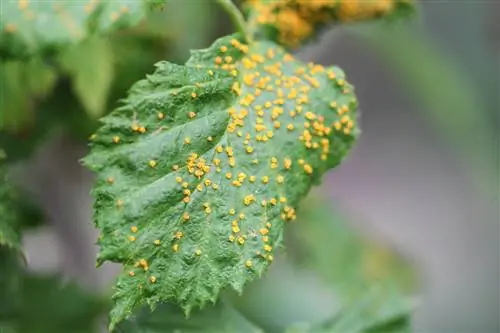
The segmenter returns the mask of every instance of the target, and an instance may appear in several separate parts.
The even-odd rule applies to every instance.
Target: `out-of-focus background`
[[[392,30],[384,30],[378,25],[365,24],[333,28],[323,34],[320,40],[302,49],[297,55],[304,60],[342,67],[355,87],[360,103],[362,134],[353,152],[339,168],[329,173],[319,191],[355,228],[368,237],[388,244],[414,264],[420,281],[417,294],[419,306],[413,319],[415,332],[446,333],[493,333],[499,331],[500,263],[499,232],[499,97],[500,5],[491,1],[421,1],[418,22]],[[86,143],[55,134],[49,137],[28,161],[23,161],[13,170],[16,178],[44,208],[49,220],[49,225],[28,233],[24,239],[28,262],[34,270],[45,271],[60,269],[90,290],[108,290],[117,271],[113,264],[95,270],[96,233],[91,222],[92,204],[89,192],[94,178],[77,163],[86,153]],[[229,21],[211,4],[192,1],[176,5],[197,8],[195,14],[184,9],[171,17],[177,38],[169,44],[168,54],[181,60],[188,55],[187,49],[209,46],[213,38],[232,30]],[[295,297],[302,301],[290,304],[288,315],[323,314],[334,296],[323,291],[322,285],[307,273],[294,271],[279,259],[268,275],[269,284],[286,276],[288,281],[280,289],[284,295],[296,289]],[[261,313],[271,305],[259,296],[266,290],[266,282],[252,291],[251,296]],[[282,320],[278,314],[273,320]]]

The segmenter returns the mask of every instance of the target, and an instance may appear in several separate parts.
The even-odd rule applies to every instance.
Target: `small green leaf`
[[[251,323],[236,310],[228,304],[220,303],[214,306],[210,306],[200,311],[196,311],[187,319],[181,310],[171,305],[163,304],[152,312],[146,308],[140,310],[137,314],[117,325],[116,333],[176,333],[180,332],[189,333],[263,333],[263,330]]]
[[[0,84],[2,94],[0,100],[0,130],[15,131],[30,125],[34,122],[36,102],[47,95],[51,92],[56,82],[56,76],[54,70],[47,65],[39,58],[34,58],[28,61],[0,61]]]
[[[107,38],[93,37],[62,52],[60,60],[62,67],[72,77],[72,83],[75,94],[79,99],[90,117],[94,118],[101,117],[107,105],[108,97],[114,77],[114,56],[111,44]]]
[[[283,228],[286,221],[295,219],[295,207],[326,171],[340,163],[355,140],[357,133],[355,110],[357,105],[352,86],[346,82],[344,73],[336,67],[326,69],[321,66],[302,64],[273,43],[264,42],[246,46],[233,35],[218,40],[208,49],[195,52],[185,66],[164,62],[158,63],[155,73],[134,85],[124,105],[103,119],[103,126],[93,137],[91,154],[84,160],[85,165],[98,174],[93,193],[95,200],[94,222],[101,230],[99,263],[107,260],[123,263],[125,270],[118,280],[114,297],[116,304],[111,314],[111,326],[130,315],[132,309],[145,303],[152,305],[164,301],[179,303],[186,312],[216,300],[220,291],[229,285],[240,292],[245,283],[261,275],[272,260],[275,249],[281,245]]]
[[[157,1],[150,0],[128,1],[124,0],[112,1],[89,0],[84,2],[66,1],[40,1],[19,0],[15,1],[3,1],[2,6],[2,14],[0,18],[0,55],[15,56],[25,56],[37,51],[83,40],[93,31],[103,32],[135,25],[151,10],[150,4]]]

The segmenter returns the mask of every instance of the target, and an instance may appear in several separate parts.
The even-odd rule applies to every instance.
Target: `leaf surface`
[[[160,301],[172,301],[182,306],[186,312],[216,300],[220,291],[229,285],[240,292],[246,282],[261,275],[272,260],[275,249],[281,245],[283,228],[286,222],[295,219],[295,207],[327,170],[340,164],[357,136],[355,112],[357,105],[352,86],[346,82],[344,73],[337,67],[327,68],[317,65],[301,63],[273,43],[261,42],[248,46],[232,35],[218,40],[208,49],[195,52],[185,66],[164,62],[158,63],[155,73],[134,85],[124,105],[103,119],[103,125],[93,137],[91,154],[84,160],[85,165],[98,174],[93,193],[95,200],[94,222],[101,229],[99,262],[107,260],[123,263],[125,269],[117,282],[111,326],[129,315],[136,306],[147,303],[153,306]]]

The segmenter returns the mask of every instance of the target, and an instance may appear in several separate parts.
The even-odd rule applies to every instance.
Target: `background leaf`
[[[54,70],[39,58],[34,58],[28,61],[0,61],[0,130],[16,131],[24,127],[32,125],[35,117],[36,102],[49,94],[55,85],[57,76]]]
[[[60,61],[63,69],[70,75],[74,92],[91,118],[98,118],[103,114],[107,105],[109,95],[114,76],[114,56],[112,46],[107,38],[98,37],[94,37],[84,41],[73,47],[67,49],[61,54]]]

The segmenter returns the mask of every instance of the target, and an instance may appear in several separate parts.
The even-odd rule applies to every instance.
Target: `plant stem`
[[[247,30],[247,24],[241,12],[235,5],[231,0],[216,0],[229,15],[233,23],[238,30],[246,37],[247,41],[251,42],[253,40]]]

